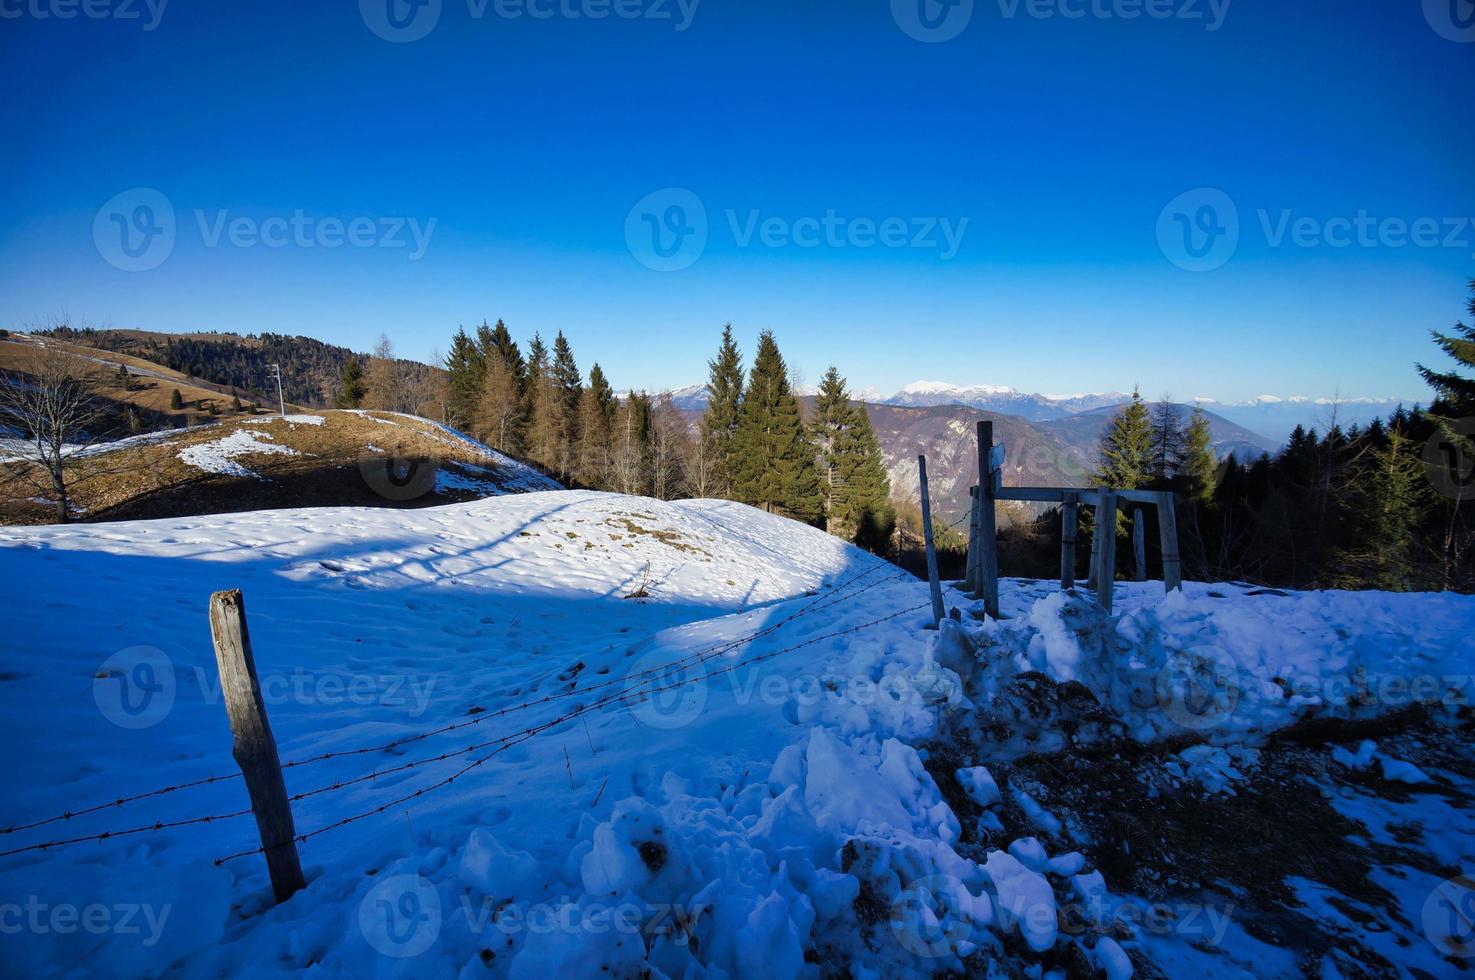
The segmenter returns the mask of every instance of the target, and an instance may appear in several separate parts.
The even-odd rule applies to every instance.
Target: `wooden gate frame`
[[[1145,580],[1145,526],[1142,520],[1142,509],[1149,506],[1156,510],[1166,592],[1183,588],[1174,497],[1173,492],[1092,488],[1002,487],[1002,454],[994,451],[992,421],[977,422],[980,482],[973,488],[966,587],[984,601],[986,614],[999,617],[996,507],[999,500],[1060,504],[1062,524],[1061,587],[1069,591],[1075,584],[1078,508],[1083,505],[1097,508],[1097,517],[1088,565],[1097,600],[1109,613],[1112,609],[1116,550],[1116,517],[1121,503],[1135,504],[1133,528],[1138,580]]]

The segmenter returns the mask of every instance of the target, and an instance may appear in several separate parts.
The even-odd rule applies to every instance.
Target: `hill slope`
[[[4,835],[0,850],[133,827],[140,833],[0,856],[0,891],[52,906],[147,909],[138,930],[0,930],[0,956],[17,975],[78,973],[215,975],[311,969],[325,976],[727,976],[819,979],[821,964],[859,976],[1039,976],[1051,969],[1163,975],[1444,974],[1448,964],[1418,927],[1424,896],[1475,858],[1475,835],[1461,819],[1475,785],[1458,724],[1400,741],[1391,698],[1363,699],[1339,677],[1464,675],[1475,601],[1458,595],[1296,594],[1197,584],[1165,598],[1158,583],[1119,585],[1116,616],[1046,583],[1003,582],[1004,620],[990,621],[950,590],[962,620],[924,631],[925,586],[823,533],[735,504],[562,491],[412,511],[331,508],[88,526],[0,529],[0,594],[39,597],[8,623],[6,672],[0,676],[0,738],[36,747],[11,759],[0,825],[26,824],[163,785],[227,778]],[[210,591],[243,588],[265,703],[284,760],[308,886],[274,908],[222,711],[204,613]],[[1219,658],[1234,683],[1191,698],[1174,685],[1195,657]],[[1337,719],[1379,723],[1378,746],[1323,749]],[[1266,743],[1265,735],[1306,720],[1320,724],[1305,742]],[[210,824],[156,826],[213,814]]]
[[[316,414],[258,416],[153,433],[89,447],[73,454],[67,470],[75,516],[87,520],[120,520],[302,506],[423,506],[502,494],[557,489],[559,485],[530,467],[446,427],[414,416],[362,411],[326,411]],[[50,522],[54,503],[35,489],[34,467],[0,449],[0,519],[12,523]]]

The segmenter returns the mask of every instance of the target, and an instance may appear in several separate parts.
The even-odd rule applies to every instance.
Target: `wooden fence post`
[[[1147,581],[1145,518],[1145,508],[1139,505],[1132,509],[1132,525],[1135,578],[1139,583]]]
[[[976,487],[970,487],[970,512],[968,528],[968,544],[967,559],[965,564],[964,591],[968,593],[977,593],[977,576],[976,572],[978,553],[978,495]]]
[[[1078,493],[1066,491],[1061,509],[1062,531],[1061,562],[1061,582],[1063,591],[1074,588],[1078,524]]]
[[[1102,488],[1099,507],[1096,512],[1097,521],[1095,550],[1096,568],[1095,579],[1097,600],[1108,613],[1112,610],[1115,567],[1117,499],[1109,488]]]
[[[214,593],[210,598],[209,617],[223,696],[233,736],[233,755],[243,774],[255,816],[276,900],[282,903],[305,886],[296,848],[296,833],[278,753],[265,710],[247,627],[243,596],[239,589]]]
[[[979,541],[980,563],[977,595],[984,600],[986,614],[996,618],[1000,616],[999,603],[995,489],[996,485],[991,464],[993,444],[993,422],[981,419],[977,424],[979,480]]]
[[[1175,509],[1175,495],[1170,492],[1159,493],[1157,506],[1165,590],[1167,592],[1182,588],[1182,577]]]
[[[921,508],[926,555],[926,561],[932,608],[934,628],[938,628],[945,613],[943,599],[938,570],[929,494],[925,455],[919,455],[918,459]]]

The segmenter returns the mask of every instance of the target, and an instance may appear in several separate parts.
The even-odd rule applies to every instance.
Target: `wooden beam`
[[[1068,591],[1074,587],[1078,525],[1078,494],[1073,491],[1066,491],[1061,509],[1062,533],[1061,560],[1061,588]]]
[[[1096,562],[1096,572],[1095,581],[1097,600],[1108,613],[1112,610],[1115,566],[1117,501],[1114,493],[1107,491],[1102,496],[1104,503],[1096,511],[1097,529],[1095,550]]]
[[[984,600],[986,614],[995,618],[1001,614],[999,609],[995,482],[989,465],[993,443],[993,422],[981,419],[977,424],[979,483],[979,527],[980,575],[978,596]]]
[[[970,514],[968,528],[968,548],[965,566],[964,591],[968,593],[976,593],[978,586],[977,568],[978,556],[978,499],[977,488],[973,486],[970,490]]]
[[[1133,549],[1135,580],[1144,583],[1147,579],[1145,532],[1145,507],[1137,506],[1132,509],[1131,517],[1132,521]]]
[[[926,561],[933,616],[933,627],[938,628],[945,613],[937,563],[925,455],[919,455],[918,460],[921,508],[926,556]]]
[[[1175,495],[1169,492],[1159,492],[1157,505],[1165,589],[1168,592],[1182,588],[1182,576],[1175,508]]]
[[[276,901],[281,904],[305,886],[296,848],[296,832],[276,746],[264,706],[247,627],[243,597],[239,589],[214,593],[209,600],[209,617],[223,696],[233,736],[233,755],[242,772],[251,801]]]

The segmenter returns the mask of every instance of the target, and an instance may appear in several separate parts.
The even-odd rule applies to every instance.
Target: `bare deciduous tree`
[[[17,431],[14,456],[22,465],[12,467],[12,478],[30,485],[55,502],[58,523],[70,520],[70,492],[66,461],[103,438],[108,406],[101,394],[110,382],[100,365],[47,341],[35,343],[23,360],[23,368],[0,373],[0,409],[6,424]]]

